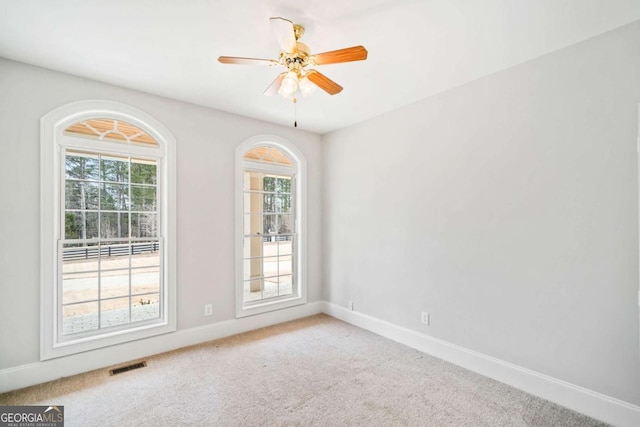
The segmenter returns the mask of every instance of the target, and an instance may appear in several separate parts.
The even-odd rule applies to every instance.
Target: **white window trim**
[[[307,303],[307,161],[303,154],[294,144],[283,138],[272,135],[259,135],[246,140],[236,148],[235,157],[235,191],[235,195],[236,273],[235,279],[236,297],[236,317],[239,318],[303,304]],[[296,242],[297,255],[296,260],[296,277],[298,293],[289,297],[258,303],[244,304],[243,279],[243,216],[244,212],[243,199],[243,171],[247,169],[256,168],[260,170],[270,170],[269,165],[244,160],[244,154],[254,148],[263,146],[272,147],[283,152],[289,157],[293,164],[290,170],[295,176],[295,191],[296,205],[295,220],[297,237]],[[282,166],[277,169],[282,170]]]
[[[176,219],[176,172],[175,138],[162,124],[147,114],[127,105],[109,101],[89,100],[68,104],[51,111],[41,118],[41,180],[40,184],[41,202],[41,327],[40,360],[46,360],[175,331],[177,323],[176,316],[176,258],[175,241]],[[164,274],[164,321],[151,325],[127,328],[81,339],[58,341],[56,279],[58,274],[57,241],[61,235],[59,202],[61,197],[60,151],[64,139],[63,130],[69,125],[90,118],[110,118],[125,121],[143,129],[158,142],[163,153],[164,166],[159,177],[163,184],[162,195],[160,238],[165,241],[163,262]]]

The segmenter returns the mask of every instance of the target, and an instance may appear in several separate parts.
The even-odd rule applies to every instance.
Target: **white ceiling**
[[[80,76],[285,125],[293,125],[294,104],[279,97],[266,97],[261,94],[281,70],[276,67],[225,65],[216,62],[219,55],[277,58],[278,47],[269,27],[269,17],[280,16],[304,25],[307,30],[302,40],[316,53],[362,44],[370,53],[367,61],[322,66],[317,68],[345,88],[342,93],[332,97],[320,91],[297,102],[299,128],[319,133],[326,133],[364,120],[640,19],[640,0],[243,0],[0,0],[0,56]]]

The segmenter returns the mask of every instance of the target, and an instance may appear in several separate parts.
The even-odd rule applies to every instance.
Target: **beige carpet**
[[[147,358],[148,367],[112,376],[104,369],[0,395],[0,405],[27,404],[65,405],[65,426],[274,426],[295,425],[341,426],[600,426],[604,424],[557,405],[324,315],[307,318]]]

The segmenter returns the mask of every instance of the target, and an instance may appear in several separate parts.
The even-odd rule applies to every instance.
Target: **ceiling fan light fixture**
[[[287,99],[293,99],[297,90],[299,86],[298,77],[296,73],[290,70],[283,79],[280,87],[277,93]]]
[[[299,40],[304,32],[304,27],[282,17],[271,17],[270,25],[280,47],[279,57],[275,60],[241,57],[219,56],[218,61],[224,64],[269,65],[276,65],[283,66],[286,70],[278,75],[264,93],[268,96],[278,94],[286,99],[293,100],[294,104],[299,91],[305,98],[320,88],[329,95],[336,95],[342,91],[343,87],[315,69],[306,68],[323,65],[365,60],[369,54],[363,46],[355,46],[316,54],[312,54],[308,46]]]
[[[309,80],[307,76],[304,76],[299,82],[299,88],[303,96],[307,96],[310,95],[316,91],[318,87],[312,82]]]

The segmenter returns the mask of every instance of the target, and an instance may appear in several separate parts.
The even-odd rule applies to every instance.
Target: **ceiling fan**
[[[344,88],[316,70],[307,68],[313,66],[363,60],[367,59],[367,50],[362,46],[356,46],[312,55],[308,46],[298,40],[304,35],[304,27],[293,23],[289,20],[278,17],[270,18],[270,25],[280,47],[280,52],[277,60],[237,57],[221,56],[217,59],[224,64],[230,64],[284,66],[287,70],[278,75],[264,93],[269,96],[278,94],[295,102],[298,91],[305,97],[319,87],[332,96],[340,92]]]

